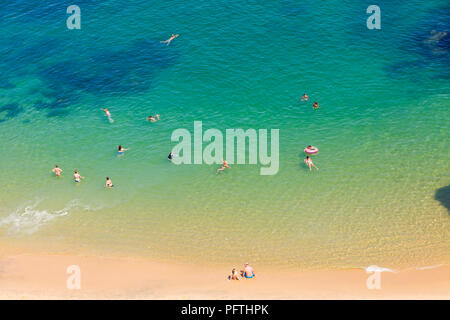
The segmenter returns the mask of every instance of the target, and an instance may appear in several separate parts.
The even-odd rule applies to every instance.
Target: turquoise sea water
[[[366,8],[373,3],[365,1],[123,1],[73,1],[47,0],[38,5],[24,0],[5,0],[0,7],[0,139],[3,149],[0,158],[0,243],[42,251],[142,256],[159,259],[197,263],[237,264],[247,260],[260,265],[328,269],[377,265],[398,268],[450,263],[450,222],[449,207],[450,7],[447,1],[378,2],[381,9],[381,30],[366,29]],[[204,128],[280,129],[280,171],[274,176],[259,176],[259,165],[233,165],[233,169],[216,175],[217,165],[172,165],[166,157],[175,144],[170,139],[172,131],[179,128],[193,129],[193,121],[202,121]],[[81,7],[81,30],[66,29],[66,8],[74,3]],[[303,165],[303,148],[311,143],[321,150],[313,160],[320,170],[311,172]],[[87,179],[75,186],[71,176],[75,168]],[[56,162],[64,171],[63,178],[55,178],[50,172]],[[430,41],[431,31],[448,32],[440,41]],[[116,186],[112,191],[103,188],[105,176],[110,176]],[[161,114],[161,121],[150,124],[145,121],[148,114]],[[181,34],[168,47],[160,43],[174,33]],[[109,124],[101,109],[108,106],[115,121]],[[115,151],[119,143],[130,149],[120,158]],[[298,100],[304,91],[311,97],[307,104]],[[313,101],[320,102],[320,110],[310,108]]]

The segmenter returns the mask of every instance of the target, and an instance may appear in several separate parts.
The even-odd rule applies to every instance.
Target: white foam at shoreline
[[[68,215],[70,210],[75,207],[80,207],[80,205],[77,200],[72,200],[61,210],[52,211],[43,209],[43,210],[35,209],[41,201],[37,201],[33,204],[22,207],[19,208],[8,216],[0,220],[0,227],[7,228],[10,233],[21,233],[32,234],[39,230],[40,227],[59,217]],[[89,210],[89,207],[85,207],[81,206],[85,210]]]
[[[367,273],[380,272],[395,272],[394,270],[387,268],[380,267],[375,265],[368,266],[370,267],[365,268],[365,270]]]

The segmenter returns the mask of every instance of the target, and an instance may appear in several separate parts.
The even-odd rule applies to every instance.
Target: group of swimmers
[[[318,170],[319,168],[316,167],[309,156],[306,156],[306,158],[304,160],[305,163],[309,168],[311,172],[312,168],[313,167]],[[305,92],[302,97],[301,96],[300,101],[308,101],[309,98],[307,94]],[[312,106],[314,110],[315,109],[319,109],[319,105],[318,102],[314,102]],[[307,148],[311,147],[312,146],[308,146]]]
[[[305,92],[302,97],[299,99],[302,101],[306,101],[304,102],[308,101],[309,97],[308,97]],[[315,109],[318,109],[319,107],[319,106],[318,102],[314,102],[312,106],[314,110]]]
[[[254,269],[247,263],[244,264],[244,269],[240,271],[240,273],[239,274],[235,268],[233,268],[230,275],[228,276],[228,280],[239,280],[242,278],[250,279],[255,278],[256,278],[256,275]]]
[[[73,176],[75,183],[80,183],[82,178],[83,180],[85,177],[80,175],[79,171],[77,170],[75,170]],[[57,177],[60,177],[62,174],[63,170],[57,165],[56,164],[54,169],[52,169],[52,173],[53,171]],[[108,177],[106,177],[105,187],[107,188],[111,188],[114,187],[114,186],[111,179]]]

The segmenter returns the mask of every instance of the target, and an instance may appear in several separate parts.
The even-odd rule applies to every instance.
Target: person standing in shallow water
[[[219,172],[225,170],[226,168],[231,169],[231,166],[230,168],[226,160],[222,160],[223,162],[223,163],[222,167],[217,170],[217,172]]]
[[[61,176],[61,175],[63,171],[58,165],[55,165],[55,168],[51,170],[53,171],[51,172],[54,172],[56,176],[59,176],[57,177]]]
[[[113,184],[110,178],[108,177],[106,177],[105,187],[108,188],[112,188],[113,186]]]
[[[85,178],[79,174],[78,170],[75,170],[73,177],[74,177],[74,181],[77,183],[81,182],[82,181],[80,180]]]

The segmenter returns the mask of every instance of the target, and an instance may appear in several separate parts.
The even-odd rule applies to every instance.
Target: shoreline
[[[239,281],[226,281],[232,267],[210,267],[151,261],[143,258],[124,258],[61,254],[22,253],[15,251],[4,252],[0,256],[0,299],[179,299],[183,300],[198,299],[234,299],[238,300],[245,299],[388,299],[450,299],[450,265],[427,267],[380,273],[380,289],[368,289],[366,283],[371,274],[362,269],[307,271],[298,270],[282,271],[255,265],[257,279],[243,279]],[[67,268],[72,265],[77,265],[80,269],[80,289],[69,290],[66,285],[68,277]]]

